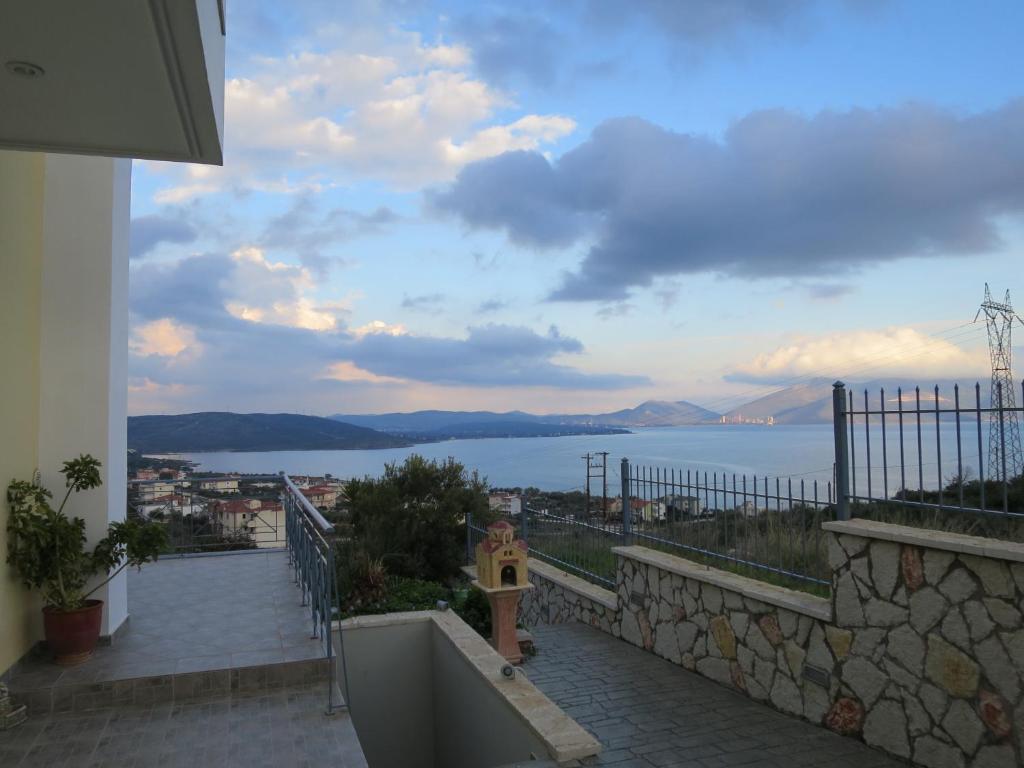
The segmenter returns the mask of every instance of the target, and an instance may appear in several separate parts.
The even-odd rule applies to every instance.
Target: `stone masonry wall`
[[[535,588],[521,594],[519,610],[519,622],[527,628],[541,624],[558,624],[574,621],[585,623],[615,636],[619,634],[619,616],[617,608],[610,607],[615,603],[614,595],[533,558],[530,562],[528,578]]]
[[[836,635],[847,639],[848,651],[836,662],[843,685],[832,709],[847,712],[850,730],[859,730],[867,742],[926,766],[1018,766],[1024,764],[1024,621],[1024,564],[998,558],[840,533],[830,537],[829,559],[833,572]]]
[[[980,538],[961,548],[947,535],[858,521],[827,525],[843,532],[829,533],[829,559],[833,570],[832,601],[784,590],[639,547],[620,548],[615,610],[576,591],[557,570],[530,572],[536,589],[524,596],[523,623],[583,621],[765,703],[930,768],[1007,768],[1024,764],[1024,563],[998,554],[1016,545],[1002,545],[990,556],[969,553],[993,550]]]

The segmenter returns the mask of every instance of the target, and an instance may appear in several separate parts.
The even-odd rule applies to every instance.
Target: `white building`
[[[199,484],[200,490],[217,492],[222,493],[239,493],[239,482],[237,478],[224,477],[226,478],[217,478],[201,480]]]
[[[139,483],[137,486],[137,495],[139,500],[143,502],[148,502],[158,498],[167,496],[174,493],[177,489],[176,483],[163,481]]]
[[[212,502],[210,506],[212,520],[219,525],[223,534],[236,534],[243,533],[260,548],[272,548],[285,546],[285,514],[283,506],[280,502],[255,499],[239,499],[235,500]]]
[[[76,497],[73,512],[85,521],[89,546],[104,535],[110,522],[124,519],[127,493],[128,264],[132,158],[210,164],[222,163],[224,83],[224,28],[219,0],[182,0],[178,2],[97,2],[42,2],[4,3],[0,25],[0,358],[6,362],[0,392],[0,479],[30,479],[37,468],[48,489],[63,489],[62,462],[87,452],[101,461],[103,486]],[[0,557],[0,676],[43,637],[39,595],[26,591]],[[93,595],[105,602],[100,633],[109,637],[127,619],[127,573],[123,571]],[[7,505],[0,504],[0,552],[6,548]]]
[[[520,496],[516,494],[504,493],[491,493],[488,500],[490,509],[499,513],[505,516],[517,516],[521,514],[522,510],[522,500]]]

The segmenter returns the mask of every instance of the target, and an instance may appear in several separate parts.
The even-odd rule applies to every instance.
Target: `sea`
[[[430,459],[454,458],[471,471],[477,471],[493,487],[535,487],[547,491],[581,490],[586,482],[585,455],[607,452],[609,493],[618,493],[622,457],[636,464],[683,472],[718,473],[799,480],[824,484],[833,478],[834,436],[832,424],[807,425],[710,425],[656,428],[634,428],[629,434],[523,438],[458,439],[394,449],[310,451],[222,452],[173,454],[195,463],[198,471],[251,473],[330,474],[340,478],[379,476],[387,463],[401,462],[414,453]],[[936,429],[924,433],[922,465],[924,487],[936,487],[939,477],[948,477],[957,471],[955,436],[951,425],[941,426],[943,464],[935,462]],[[905,448],[910,479],[917,481],[916,436],[908,430]],[[889,471],[898,471],[898,437],[891,432],[887,435]],[[880,473],[880,434],[873,428],[872,465]],[[971,461],[969,435],[964,434],[964,466],[978,466],[976,454]],[[862,464],[866,462],[864,440],[858,435],[854,453]]]

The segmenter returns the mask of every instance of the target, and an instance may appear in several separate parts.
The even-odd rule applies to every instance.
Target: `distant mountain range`
[[[516,432],[524,436],[531,431],[537,432],[535,436],[550,434],[582,434],[607,433],[606,428],[619,428],[693,425],[717,421],[720,415],[685,401],[647,401],[634,408],[601,414],[561,414],[537,415],[519,411],[499,413],[487,411],[446,411],[430,410],[405,413],[367,414],[338,414],[330,417],[338,421],[411,437],[420,434],[463,436],[472,432],[479,436],[504,436],[497,433],[509,430],[513,424]]]
[[[203,412],[190,414],[162,416],[137,416],[128,418],[128,447],[142,453],[178,453],[182,452],[370,449],[409,446],[411,442],[397,436],[327,418],[289,414],[238,414],[227,412]]]
[[[426,410],[407,413],[363,414],[339,414],[327,418],[289,414],[238,414],[223,412],[208,412],[170,416],[140,416],[128,418],[128,447],[142,453],[162,453],[222,451],[322,450],[390,448],[451,439],[529,437],[623,433],[632,428],[684,426],[721,423],[819,424],[832,422],[832,383],[824,378],[786,387],[720,414],[687,401],[647,401],[635,407],[607,413],[538,415],[520,411],[499,412]],[[877,407],[879,390],[885,387],[887,406],[897,409],[896,388],[904,386],[904,407],[912,407],[914,386],[890,378],[852,384],[857,408],[863,405],[863,389],[869,390],[873,407]],[[961,389],[961,408],[975,406],[973,385]],[[954,382],[939,381],[940,396],[951,404]],[[921,405],[934,403],[933,388],[922,388]],[[989,406],[987,386],[982,389],[982,408]]]

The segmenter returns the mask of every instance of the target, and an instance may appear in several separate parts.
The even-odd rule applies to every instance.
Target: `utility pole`
[[[1008,289],[1002,303],[994,301],[986,282],[984,300],[976,314],[975,321],[984,313],[987,327],[991,366],[991,394],[988,445],[988,467],[987,480],[996,480],[1004,482],[1024,472],[1024,453],[1022,447],[1018,414],[1016,408],[1016,390],[1011,368],[1011,333],[1015,319],[1024,326],[1024,322],[1012,307]]]
[[[585,461],[586,473],[586,502],[585,512],[589,517],[591,504],[591,481],[601,479],[601,494],[602,502],[601,509],[603,517],[607,515],[607,460],[608,452],[604,452],[588,453],[581,457]]]

